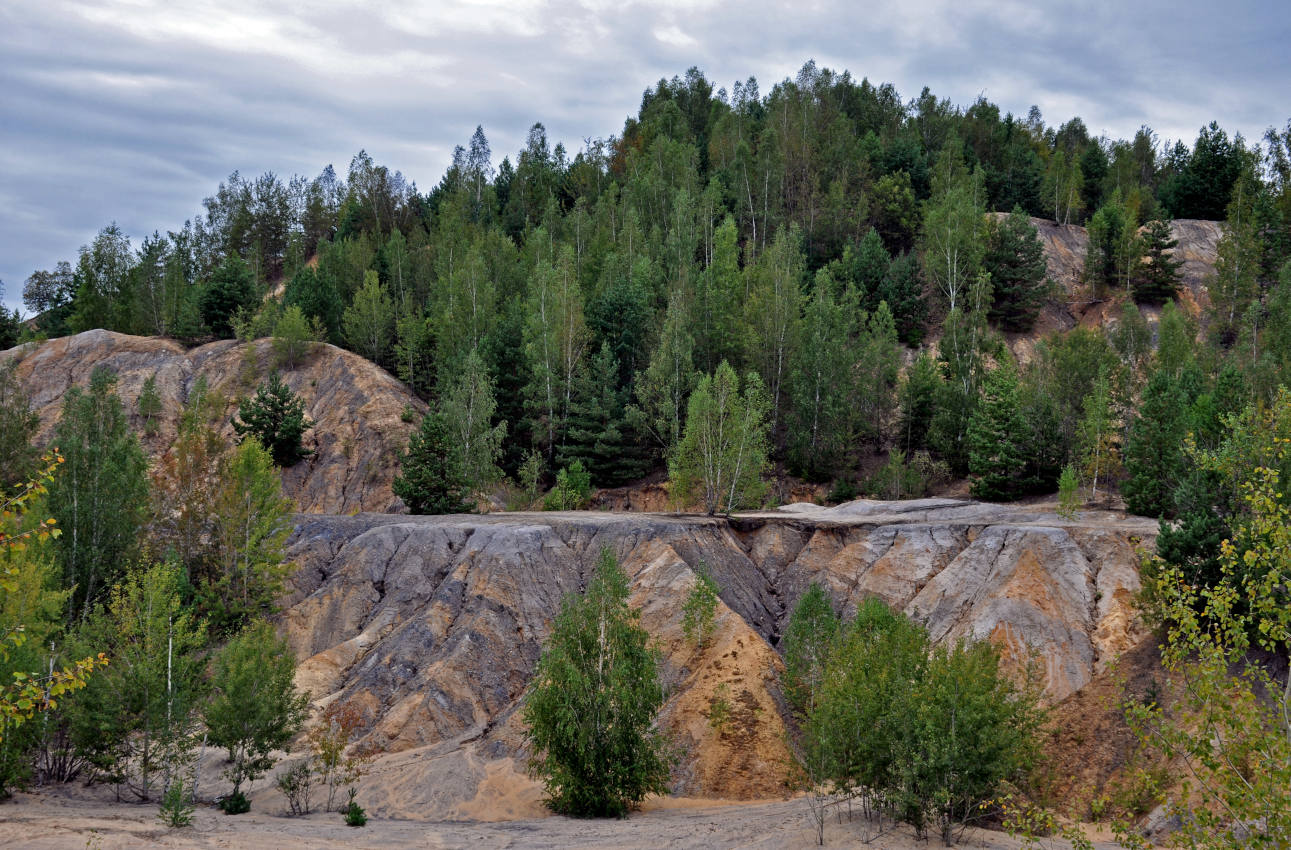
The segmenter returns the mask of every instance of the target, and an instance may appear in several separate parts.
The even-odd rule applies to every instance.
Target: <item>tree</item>
[[[544,782],[548,805],[556,812],[578,816],[624,816],[648,795],[667,792],[670,762],[665,739],[654,723],[666,696],[659,680],[657,658],[637,613],[628,607],[628,581],[612,554],[606,548],[583,596],[566,595],[548,638],[522,711],[533,753],[529,769]]]
[[[1169,224],[1159,219],[1148,222],[1144,229],[1142,239],[1143,254],[1131,279],[1131,288],[1136,303],[1160,304],[1171,300],[1176,296],[1179,284],[1179,270],[1183,262],[1174,258],[1173,252],[1179,240],[1172,238]]]
[[[230,765],[223,774],[234,785],[230,797],[245,805],[241,792],[242,783],[254,780],[269,770],[276,760],[272,751],[284,749],[300,728],[306,716],[308,696],[297,691],[293,682],[296,664],[291,648],[268,624],[262,622],[249,626],[229,641],[212,659],[210,682],[212,697],[203,710],[210,744],[228,749]],[[239,805],[235,801],[226,811]]]
[[[107,659],[103,652],[77,660],[72,666],[55,669],[51,659],[46,669],[43,657],[37,661],[25,651],[31,637],[41,641],[50,632],[70,594],[64,590],[48,594],[48,570],[40,559],[25,557],[31,545],[58,537],[61,533],[53,519],[33,521],[28,513],[34,501],[47,493],[47,486],[63,459],[55,452],[44,456],[35,476],[0,503],[0,670],[7,674],[0,686],[0,746],[8,747],[5,740],[37,712],[55,708],[63,695],[83,688],[94,668],[107,664]]]
[[[654,350],[646,370],[638,375],[635,384],[635,392],[639,407],[631,407],[628,412],[633,424],[640,423],[659,445],[666,457],[680,441],[685,419],[686,401],[700,377],[694,366],[695,341],[689,329],[687,310],[680,292],[674,292],[670,298],[658,346]]]
[[[295,368],[312,350],[316,341],[321,335],[321,329],[317,325],[317,319],[312,324],[298,305],[293,304],[285,307],[274,327],[272,344],[277,368],[290,370]]]
[[[805,272],[805,263],[800,244],[801,238],[796,226],[777,230],[773,243],[758,259],[756,265],[746,269],[749,297],[745,304],[749,325],[753,332],[749,340],[748,362],[756,364],[768,393],[771,434],[775,434],[781,421],[782,399],[786,396],[785,383],[789,375],[790,361],[796,347],[800,321],[800,306],[802,282]]]
[[[927,278],[943,297],[948,310],[953,311],[964,306],[962,302],[978,272],[981,259],[985,222],[980,171],[970,176],[958,159],[962,150],[958,144],[947,146],[942,153],[937,166],[938,177],[934,192],[924,213],[923,236],[924,271]]]
[[[806,309],[802,327],[802,343],[794,353],[790,366],[789,459],[796,472],[816,481],[828,480],[843,467],[845,457],[855,444],[860,424],[857,364],[861,346],[855,332],[856,303],[849,290],[841,301],[833,294],[830,276],[824,271],[818,274],[814,294]]]
[[[1079,427],[1078,455],[1084,477],[1091,485],[1091,500],[1097,500],[1100,479],[1106,483],[1116,477],[1120,470],[1120,454],[1115,440],[1116,432],[1112,409],[1109,382],[1105,371],[1101,371],[1092,391],[1084,400],[1084,414]]]
[[[1182,568],[1153,559],[1155,610],[1166,625],[1162,664],[1180,685],[1179,697],[1168,711],[1156,702],[1132,701],[1125,706],[1126,716],[1141,742],[1182,765],[1186,773],[1180,792],[1170,796],[1169,809],[1180,814],[1180,836],[1190,847],[1285,846],[1291,841],[1291,678],[1280,682],[1264,658],[1284,658],[1291,647],[1291,610],[1286,593],[1291,572],[1291,513],[1281,495],[1279,467],[1286,464],[1285,438],[1266,433],[1259,436],[1271,465],[1257,467],[1240,482],[1245,509],[1230,538],[1222,543],[1219,581],[1209,586],[1199,585]]]
[[[393,338],[395,319],[394,305],[375,271],[367,271],[365,275],[363,285],[355,295],[353,302],[343,313],[343,324],[346,340],[355,352],[375,363],[384,364]]]
[[[152,436],[157,433],[158,427],[157,417],[162,413],[162,402],[156,384],[156,374],[146,377],[137,400],[136,408],[139,415],[143,420],[145,434]]]
[[[67,462],[50,488],[48,508],[65,532],[56,543],[66,585],[75,587],[70,614],[83,620],[104,589],[111,586],[135,551],[148,500],[147,463],[135,435],[129,429],[124,408],[115,391],[116,375],[99,366],[91,374],[88,392],[73,386],[64,396],[62,417],[54,432],[54,440]]]
[[[900,415],[898,443],[907,454],[926,447],[936,408],[936,401],[942,382],[940,369],[932,356],[925,352],[918,357],[907,371],[899,391],[899,405]]]
[[[1024,468],[1022,447],[1028,431],[1021,409],[1019,385],[1015,366],[1006,359],[998,368],[988,374],[983,386],[981,400],[972,413],[966,436],[969,458],[969,472],[973,476],[972,493],[977,498],[995,500],[1018,498],[1021,491],[1021,478]]]
[[[417,432],[412,435],[407,450],[401,458],[400,472],[393,481],[392,489],[413,514],[447,514],[471,512],[475,507],[466,500],[467,483],[462,468],[460,448],[450,433],[442,412],[430,411],[422,420]]]
[[[215,634],[230,634],[250,620],[276,613],[276,604],[283,591],[288,569],[284,551],[295,504],[282,493],[281,478],[268,451],[254,438],[245,440],[220,464],[219,487],[212,502],[214,520],[211,537],[217,569],[208,581],[195,590]]]
[[[543,510],[559,511],[579,510],[587,507],[591,492],[590,476],[583,466],[582,462],[576,459],[557,473],[555,485],[544,499]]]
[[[182,601],[183,576],[176,564],[156,564],[131,568],[121,583],[113,587],[107,603],[97,606],[75,637],[77,655],[97,648],[109,653],[113,663],[90,680],[85,690],[68,703],[71,742],[104,779],[133,794],[138,800],[151,800],[166,783],[172,755],[191,748],[197,710],[205,692],[204,673],[205,624]]]
[[[485,365],[479,354],[472,349],[467,355],[461,369],[451,382],[444,396],[441,408],[445,423],[458,450],[466,491],[482,490],[498,480],[500,473],[497,467],[507,429],[507,422],[492,423],[496,406],[492,382]]]
[[[313,422],[304,415],[304,402],[290,390],[276,370],[270,376],[267,382],[259,386],[254,398],[240,402],[238,414],[233,420],[232,425],[240,441],[253,437],[265,448],[269,450],[275,463],[285,468],[314,453],[303,446],[302,438],[305,431],[313,427]]]
[[[231,318],[241,309],[254,310],[258,296],[255,278],[251,270],[241,258],[230,254],[212,274],[202,292],[200,306],[202,318],[208,328],[219,338],[228,338],[232,336]]]
[[[1073,465],[1069,464],[1063,468],[1059,481],[1058,514],[1067,519],[1074,519],[1078,516],[1079,504],[1078,480]]]
[[[760,380],[753,373],[746,377],[744,393],[733,369],[723,361],[713,376],[704,376],[689,400],[685,433],[670,463],[669,472],[674,494],[679,497],[699,497],[708,513],[727,512],[760,499],[763,488],[761,477],[767,462],[767,414],[769,403]]]
[[[1048,283],[1046,263],[1037,230],[1021,207],[1015,207],[1007,217],[991,219],[988,226],[985,252],[983,258],[983,269],[990,274],[994,299],[989,314],[991,321],[1004,330],[1025,332],[1031,330],[1045,297]]]
[[[1128,477],[1122,489],[1127,506],[1131,512],[1146,516],[1164,516],[1172,510],[1171,495],[1178,477],[1185,426],[1185,401],[1174,377],[1160,369],[1150,379],[1144,391],[1139,407],[1139,414],[1131,425],[1125,450],[1125,467]]]
[[[556,455],[556,463],[567,464],[575,460],[580,461],[598,486],[617,486],[639,477],[647,471],[649,463],[625,405],[625,393],[617,388],[618,364],[607,342],[603,342],[600,351],[577,375],[562,441]]]
[[[694,570],[694,582],[682,606],[682,617],[683,633],[688,640],[693,642],[697,648],[702,648],[712,635],[717,604],[719,600],[719,588],[705,565],[701,562]]]
[[[825,662],[832,651],[840,626],[840,621],[825,590],[813,581],[795,603],[782,639],[782,653],[784,660],[784,694],[791,707],[800,718],[806,718],[815,710],[817,697],[822,687]]]

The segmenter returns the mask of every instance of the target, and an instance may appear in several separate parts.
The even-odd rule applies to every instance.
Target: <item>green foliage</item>
[[[970,473],[973,477],[972,493],[977,498],[991,500],[1010,500],[1022,495],[1023,447],[1028,431],[1020,403],[1020,391],[1015,367],[1007,360],[987,376],[980,401],[972,413],[967,434]]]
[[[654,722],[665,697],[658,676],[656,652],[648,646],[648,636],[639,623],[639,614],[627,607],[628,580],[609,551],[605,550],[583,596],[566,595],[545,646],[522,711],[534,753],[529,769],[544,782],[548,804],[556,812],[578,816],[624,816],[648,795],[666,793],[670,759],[665,741]]]
[[[683,614],[682,623],[684,636],[697,647],[702,647],[712,635],[717,604],[719,600],[717,585],[705,565],[701,562],[694,571],[695,580],[683,603],[682,610]]]
[[[431,410],[423,419],[417,431],[411,436],[407,450],[401,458],[400,472],[393,482],[392,489],[413,514],[438,514],[467,513],[473,511],[474,505],[467,501],[467,484],[463,470],[459,445],[452,440],[443,413]]]
[[[493,423],[496,406],[493,385],[483,361],[475,350],[466,356],[461,369],[448,386],[440,408],[451,439],[456,446],[465,487],[468,492],[483,490],[498,480],[501,474],[497,467],[508,425],[504,422]]]
[[[577,460],[581,463],[598,486],[617,486],[642,476],[649,465],[625,406],[626,394],[616,388],[620,369],[608,343],[603,343],[598,354],[580,370],[574,381],[562,442],[556,453],[556,462],[567,465]]]
[[[242,814],[250,811],[250,802],[241,791],[235,791],[230,794],[220,798],[218,805],[221,811],[228,815],[233,815]]]
[[[137,400],[136,408],[139,415],[143,420],[145,434],[152,436],[157,433],[159,426],[157,418],[162,413],[162,402],[156,386],[156,375],[154,374],[145,379]]]
[[[713,376],[703,377],[689,400],[685,433],[670,464],[670,479],[677,498],[698,497],[709,514],[757,503],[763,491],[762,472],[767,463],[768,426],[766,420],[769,403],[760,380],[753,373],[746,377],[744,393],[734,370],[723,361]]]
[[[201,317],[207,327],[219,338],[231,338],[233,333],[231,321],[239,309],[255,309],[258,295],[255,279],[250,267],[234,254],[226,257],[211,276],[202,292],[200,303]]]
[[[353,800],[354,793],[352,789],[350,800],[343,814],[344,821],[348,826],[355,827],[362,827],[366,825],[367,821],[367,817],[364,809]]]
[[[796,715],[804,719],[814,710],[818,694],[822,686],[825,663],[833,649],[833,645],[839,631],[840,623],[827,594],[819,584],[812,582],[799,598],[792,611],[781,641],[785,670],[783,678],[785,697]]]
[[[1080,503],[1079,496],[1079,483],[1073,466],[1069,463],[1064,469],[1059,480],[1058,503],[1058,514],[1067,519],[1073,519],[1077,517]]]
[[[315,319],[312,323],[298,305],[293,304],[286,307],[274,326],[272,344],[276,368],[292,370],[305,359],[323,332]]]
[[[802,759],[810,779],[843,791],[860,790],[897,819],[911,824],[920,836],[934,826],[949,844],[956,826],[983,816],[982,803],[997,793],[1005,781],[1020,779],[1037,756],[1037,731],[1042,717],[1033,692],[1017,688],[1000,668],[999,653],[988,643],[929,647],[926,631],[873,598],[862,603],[824,661],[818,697],[803,726]]]
[[[172,829],[185,827],[191,825],[194,815],[195,807],[191,797],[192,789],[180,777],[170,783],[163,795],[157,817],[166,826]]]
[[[561,469],[557,474],[555,485],[543,500],[543,509],[550,511],[580,510],[586,508],[590,500],[591,487],[590,476],[579,460],[574,460],[570,465]]]
[[[197,712],[205,693],[203,650],[206,642],[206,626],[182,601],[183,580],[179,569],[170,563],[131,568],[119,585],[114,585],[106,603],[95,607],[75,636],[73,653],[84,654],[97,648],[109,654],[113,663],[90,680],[86,688],[68,703],[67,715],[73,747],[93,766],[99,777],[141,800],[149,800],[164,788],[176,753],[191,750]]]
[[[1122,489],[1129,511],[1140,515],[1160,517],[1172,511],[1172,489],[1180,470],[1182,444],[1185,431],[1185,400],[1177,383],[1165,370],[1159,370],[1150,379],[1143,393],[1138,415],[1131,425],[1125,451],[1125,468],[1128,477]]]
[[[303,446],[303,434],[314,425],[304,414],[304,403],[286,384],[278,373],[273,372],[266,383],[259,386],[254,397],[242,402],[232,425],[240,441],[253,437],[272,454],[273,462],[286,469],[314,452]]]
[[[1194,584],[1180,568],[1155,559],[1155,604],[1167,631],[1162,651],[1163,667],[1180,682],[1181,692],[1169,712],[1154,703],[1131,702],[1125,706],[1126,716],[1142,743],[1181,763],[1186,774],[1178,794],[1171,794],[1170,810],[1181,813],[1181,837],[1191,847],[1284,846],[1291,840],[1291,686],[1278,680],[1253,648],[1284,658],[1291,647],[1291,609],[1285,592],[1291,569],[1291,512],[1282,496],[1277,468],[1286,460],[1286,437],[1266,432],[1258,437],[1273,464],[1257,467],[1241,480],[1245,511],[1221,549],[1219,580],[1207,587]]]
[[[1131,279],[1131,286],[1134,299],[1137,303],[1159,304],[1172,300],[1176,295],[1179,284],[1179,270],[1183,262],[1174,258],[1173,251],[1178,245],[1178,240],[1172,238],[1169,223],[1154,219],[1145,226],[1142,239],[1143,255]]]
[[[267,772],[276,761],[273,752],[284,748],[303,724],[308,703],[307,695],[298,693],[294,686],[295,658],[288,644],[267,623],[256,623],[245,628],[214,655],[211,664],[210,685],[213,695],[203,710],[210,744],[227,749],[229,754],[229,766],[223,774],[233,785],[231,800],[239,795],[244,782],[252,781]]]
[[[814,296],[807,306],[803,322],[801,344],[794,353],[790,366],[789,459],[795,471],[814,481],[827,480],[833,471],[843,467],[846,456],[854,447],[861,427],[857,373],[861,341],[857,339],[855,323],[856,300],[852,291],[845,291],[841,299],[834,297],[832,281],[824,271],[817,275]]]
[[[48,509],[65,531],[56,544],[66,586],[76,586],[71,602],[73,615],[82,619],[100,596],[120,575],[137,546],[148,495],[147,464],[138,440],[129,428],[123,406],[115,391],[116,376],[105,368],[96,368],[91,376],[88,392],[73,386],[64,396],[62,416],[53,437],[67,461],[50,488]]]
[[[363,285],[355,295],[353,302],[344,312],[342,318],[346,341],[355,352],[377,363],[385,363],[393,338],[396,314],[393,303],[375,271],[368,271],[365,275]]]
[[[659,342],[645,370],[636,378],[635,393],[639,406],[627,410],[632,422],[640,422],[667,456],[680,441],[685,419],[686,401],[700,377],[694,366],[695,339],[688,325],[688,312],[680,292],[675,292],[670,297]]]
[[[990,320],[1005,331],[1030,331],[1045,298],[1049,284],[1042,244],[1026,213],[1019,207],[1015,207],[1010,215],[1002,219],[992,219],[988,225],[983,267],[991,276],[994,298],[989,313]]]

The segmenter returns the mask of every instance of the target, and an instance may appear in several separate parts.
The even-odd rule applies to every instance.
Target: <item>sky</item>
[[[648,85],[696,66],[718,87],[755,75],[764,94],[808,61],[878,83],[891,82],[907,101],[924,87],[965,107],[980,95],[1019,116],[1036,104],[1049,125],[1079,115],[1093,133],[1128,139],[1145,123],[1163,140],[1192,140],[1211,119],[1255,142],[1269,126],[1286,127],[1291,117],[1291,4],[1283,0],[1058,3],[1047,0],[912,0],[878,3],[837,0],[717,2],[713,0],[461,0],[454,2],[355,0],[221,0],[5,0],[0,5],[0,279],[8,307],[20,306],[22,284],[32,271],[69,259],[107,223],[117,221],[137,246],[143,235],[180,227],[231,172],[315,175],[331,162],[342,175],[359,149],[428,190],[439,181],[457,144],[466,144],[477,123],[485,128],[496,162],[517,151],[536,120],[573,154],[589,139],[618,134]]]

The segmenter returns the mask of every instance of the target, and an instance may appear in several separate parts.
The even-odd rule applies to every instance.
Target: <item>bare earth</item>
[[[776,850],[817,846],[804,800],[736,804],[690,799],[661,799],[648,802],[643,810],[626,820],[577,820],[551,815],[533,819],[498,822],[423,822],[407,820],[372,820],[362,829],[346,827],[337,813],[291,818],[255,811],[231,818],[206,805],[197,810],[193,826],[169,831],[155,819],[156,804],[119,804],[80,787],[21,794],[0,806],[0,847],[52,850],[56,848],[212,848],[294,850],[308,848],[381,848],[535,848],[541,850],[576,848],[761,848]],[[840,821],[832,816],[825,830],[826,846],[921,850],[940,846],[940,840],[918,841],[907,827],[876,834],[875,826],[858,817],[848,822],[845,813]],[[1020,843],[992,830],[972,829],[956,845],[968,848],[1018,848]]]

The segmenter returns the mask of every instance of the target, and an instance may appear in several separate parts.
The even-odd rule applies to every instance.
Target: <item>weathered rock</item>
[[[403,789],[433,764],[460,785],[450,797],[426,798],[424,817],[462,813],[489,780],[536,799],[518,770],[525,757],[518,707],[563,594],[582,589],[604,546],[614,552],[632,581],[631,601],[659,646],[671,697],[660,720],[680,742],[684,758],[675,777],[676,791],[692,795],[748,799],[784,794],[788,757],[775,647],[793,604],[812,580],[824,585],[842,611],[876,595],[927,624],[934,639],[990,638],[1020,663],[1039,657],[1049,699],[1060,699],[1090,680],[1116,650],[1138,639],[1128,599],[1138,586],[1135,545],[1154,537],[1156,523],[1112,513],[1085,513],[1074,522],[1043,511],[930,498],[906,503],[856,502],[830,509],[807,505],[725,519],[690,515],[567,513],[437,517],[300,517],[289,547],[299,566],[282,624],[301,662],[298,679],[320,705],[340,701],[362,709],[364,740],[388,752],[370,798],[379,814],[385,782]],[[721,598],[713,637],[700,649],[682,635],[682,605],[701,563],[718,584]],[[716,700],[726,701],[731,719],[715,728],[710,719]]]
[[[304,442],[315,454],[283,472],[284,488],[302,511],[336,513],[397,510],[401,505],[390,489],[399,457],[415,425],[402,421],[402,411],[411,406],[419,415],[426,407],[399,381],[363,358],[330,345],[318,344],[302,364],[282,374],[286,384],[304,400],[307,414],[315,423]],[[145,380],[153,375],[163,404],[156,435],[145,439],[145,448],[154,456],[163,455],[173,444],[182,408],[200,377],[225,400],[222,429],[229,437],[237,400],[254,393],[256,385],[268,376],[272,361],[270,340],[264,339],[248,344],[229,341],[214,342],[188,351],[174,341],[95,330],[34,345],[21,346],[0,355],[19,360],[18,372],[41,419],[38,441],[48,440],[61,413],[63,395],[72,385],[86,386],[93,368],[102,365],[118,374],[118,392],[132,415]]]

